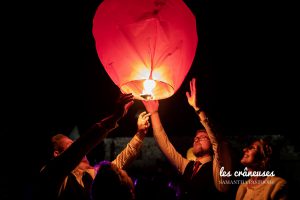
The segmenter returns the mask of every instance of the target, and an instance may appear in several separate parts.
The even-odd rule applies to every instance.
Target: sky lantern
[[[164,99],[170,97],[179,89],[191,66],[194,58],[198,42],[196,24],[196,20],[193,14],[187,6],[182,0],[103,0],[96,10],[93,20],[93,25],[92,30],[99,59],[112,80],[120,89],[124,93],[132,93],[136,99]]]

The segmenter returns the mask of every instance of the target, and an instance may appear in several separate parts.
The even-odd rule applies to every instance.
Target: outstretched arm
[[[159,104],[157,100],[151,100],[147,101],[142,101],[145,106],[147,111],[151,114],[151,118],[153,131],[154,138],[156,141],[159,147],[163,153],[172,164],[176,167],[178,171],[182,174],[184,173],[184,170],[189,161],[176,151],[176,150],[169,140],[166,133],[165,132],[160,120],[159,116],[158,111]]]
[[[150,127],[149,118],[150,114],[145,113],[147,112],[142,112],[139,116],[137,122],[137,132],[131,140],[127,145],[125,149],[111,162],[121,169],[125,168],[135,159],[138,154],[141,147],[144,139],[148,131],[149,125]]]
[[[41,171],[42,175],[45,175],[53,177],[58,177],[65,176],[74,169],[75,169],[87,153],[89,152],[105,138],[110,131],[117,127],[118,122],[127,112],[130,107],[133,103],[133,94],[121,94],[117,102],[115,110],[112,115],[96,123],[85,133],[76,140],[71,146],[58,156],[49,162]]]
[[[219,191],[226,192],[229,188],[229,184],[222,184],[223,179],[224,180],[229,179],[229,177],[221,177],[220,175],[220,171],[223,166],[226,172],[228,172],[232,170],[231,154],[230,156],[229,146],[227,142],[219,137],[216,137],[216,135],[213,130],[211,125],[208,120],[206,114],[202,108],[198,106],[197,99],[196,80],[194,77],[190,82],[190,92],[187,91],[186,94],[189,105],[193,107],[199,118],[201,123],[206,130],[206,131],[211,142],[214,154],[213,165],[213,170],[214,180],[216,187]]]

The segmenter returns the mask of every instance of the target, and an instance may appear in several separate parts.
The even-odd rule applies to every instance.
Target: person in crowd
[[[105,200],[114,199],[131,200],[135,200],[135,190],[133,182],[131,178],[126,171],[120,168],[113,162],[105,161],[101,161],[97,167],[98,168],[96,176],[92,184],[91,191],[91,200]]]
[[[229,189],[230,184],[223,184],[223,180],[227,180],[231,177],[225,176],[220,176],[220,169],[223,167],[227,172],[231,170],[231,159],[229,146],[227,141],[223,139],[218,135],[216,135],[203,109],[197,104],[196,93],[196,80],[194,77],[190,82],[190,92],[186,92],[187,100],[189,104],[195,111],[198,116],[200,121],[204,128],[196,131],[193,144],[193,153],[196,157],[195,160],[189,160],[181,155],[174,147],[169,140],[167,135],[161,123],[158,110],[159,106],[158,100],[144,100],[143,103],[146,109],[150,114],[154,137],[160,149],[167,158],[183,176],[184,184],[186,186],[183,199],[193,200],[204,199],[224,199],[225,194]]]
[[[90,165],[86,155],[108,135],[108,133],[118,127],[118,123],[121,118],[124,117],[130,107],[133,103],[133,94],[120,94],[114,113],[111,115],[94,124],[90,129],[74,141],[62,134],[58,134],[52,137],[53,153],[53,157],[47,164],[43,166],[40,172],[39,194],[38,195],[40,199],[63,200],[89,200],[92,182],[96,175],[97,168]],[[141,146],[149,125],[149,115],[144,112],[139,115],[138,122],[137,132],[132,139],[127,145],[125,149],[112,162],[117,167],[122,169],[128,165],[136,156]]]
[[[236,195],[236,200],[254,200],[258,199],[271,200],[283,200],[288,198],[288,194],[287,181],[284,179],[275,175],[275,172],[271,170],[272,147],[268,141],[264,139],[255,139],[251,144],[251,145],[243,149],[243,156],[240,162],[245,168],[244,170],[246,171],[250,178],[245,182],[239,185]]]

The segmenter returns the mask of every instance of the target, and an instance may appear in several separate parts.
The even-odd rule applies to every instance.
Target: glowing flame
[[[142,92],[141,96],[147,99],[152,99],[153,97],[153,90],[156,85],[156,82],[155,81],[151,79],[146,79],[148,80],[145,80],[143,84],[144,88],[143,92]]]

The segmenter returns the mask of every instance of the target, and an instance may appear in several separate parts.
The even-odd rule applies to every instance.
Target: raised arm
[[[143,101],[144,106],[145,105],[146,109],[151,115],[151,119],[153,131],[154,138],[156,141],[160,149],[170,162],[175,166],[178,171],[182,174],[184,173],[184,170],[189,161],[176,151],[176,150],[169,140],[167,136],[161,123],[160,118],[158,112],[159,102],[156,100],[149,100],[147,101]]]
[[[90,129],[71,144],[71,146],[58,156],[52,160],[42,169],[41,174],[45,175],[58,178],[66,175],[74,169],[82,160],[86,154],[90,151],[97,145],[106,137],[108,133],[118,126],[117,124],[120,119],[125,115],[130,107],[133,103],[133,94],[121,94],[118,100],[113,114],[106,118],[94,124]]]
[[[123,150],[112,162],[113,163],[118,167],[122,169],[126,168],[136,157],[138,154],[142,145],[144,139],[148,131],[149,125],[150,127],[149,118],[150,114],[145,113],[147,112],[142,112],[139,116],[137,122],[137,132],[131,140]]]
[[[229,184],[222,184],[222,181],[227,180],[231,177],[221,177],[220,174],[221,167],[224,167],[224,171],[228,171],[227,172],[232,170],[232,165],[231,156],[229,148],[229,144],[223,138],[219,137],[217,137],[203,109],[198,105],[197,100],[196,80],[194,77],[190,82],[190,92],[187,91],[186,94],[189,105],[193,107],[199,118],[201,124],[202,124],[206,131],[211,142],[214,154],[213,159],[213,170],[214,182],[218,190],[223,192],[228,191],[229,187]]]

